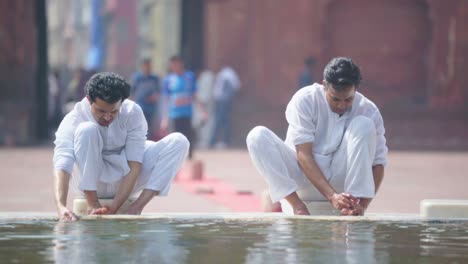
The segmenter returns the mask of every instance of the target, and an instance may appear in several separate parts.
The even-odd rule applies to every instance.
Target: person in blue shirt
[[[154,122],[158,107],[161,90],[160,84],[160,80],[158,76],[152,73],[152,64],[151,59],[147,58],[142,61],[141,66],[141,71],[136,73],[133,77],[131,94],[131,98],[142,108],[144,115],[148,124],[148,136],[151,137],[153,136],[153,132],[156,124]]]
[[[185,69],[185,65],[183,59],[177,55],[170,58],[170,74],[164,79],[163,90],[164,95],[167,99],[168,109],[168,113],[164,113],[164,117],[161,126],[162,129],[166,129],[170,126],[171,132],[179,132],[186,136],[190,143],[190,147],[188,157],[190,161],[193,156],[193,147],[195,139],[195,134],[192,126],[193,108],[195,102],[200,109],[202,116],[202,120],[206,120],[207,114],[204,105],[197,99],[196,94],[197,89],[196,84],[196,77],[194,73]]]
[[[304,68],[300,75],[299,74],[298,89],[299,89],[313,84],[315,80],[314,79],[312,74],[313,68],[314,63],[315,65],[315,58],[311,56],[304,60]]]

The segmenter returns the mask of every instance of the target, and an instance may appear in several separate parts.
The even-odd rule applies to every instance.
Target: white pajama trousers
[[[83,190],[96,190],[99,198],[114,198],[123,177],[130,171],[125,156],[121,162],[120,169],[118,165],[109,163],[109,158],[103,152],[103,139],[99,132],[98,125],[87,122],[77,128],[75,135],[75,140],[74,145],[76,164],[78,171],[74,172],[71,182],[71,186],[77,194],[83,195]],[[133,190],[130,196],[135,196],[144,189],[154,190],[159,192],[159,196],[167,196],[173,179],[183,164],[188,154],[189,143],[185,136],[179,133],[172,133],[158,142],[146,141],[145,146],[141,172],[137,179]],[[107,173],[115,173],[119,168],[122,172],[118,175],[122,176],[116,181],[108,182],[104,182],[100,180],[100,175]]]
[[[375,188],[372,170],[372,164],[376,149],[376,132],[374,123],[368,118],[363,116],[358,116],[353,119],[346,130],[342,141],[336,152],[331,155],[325,156],[314,153],[314,158],[326,179],[338,193],[345,192],[349,193],[356,197],[371,198],[375,196]],[[247,146],[252,160],[256,168],[265,179],[269,187],[272,202],[278,202],[295,191],[304,202],[317,201],[325,201],[326,199],[313,185],[303,172],[298,162],[296,152],[288,146],[270,130],[262,126],[258,126],[251,130],[247,137]],[[282,205],[286,204],[282,200]]]

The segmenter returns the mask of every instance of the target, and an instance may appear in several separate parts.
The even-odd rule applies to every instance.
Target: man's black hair
[[[327,85],[331,85],[336,90],[340,91],[345,89],[353,85],[357,88],[361,82],[362,78],[359,67],[349,58],[343,57],[336,57],[331,60],[326,66],[323,73],[325,81]]]
[[[171,62],[178,61],[183,63],[184,62],[183,58],[179,55],[173,55],[170,59]]]
[[[304,61],[304,65],[308,67],[310,67],[314,65],[316,61],[314,57],[311,56],[307,57]]]
[[[141,60],[141,64],[150,64],[152,61],[152,59],[148,57],[146,57]]]
[[[121,76],[115,73],[109,72],[102,72],[93,75],[86,84],[84,89],[87,96],[89,96],[92,102],[95,102],[96,98],[98,98],[110,104],[113,104],[121,100],[122,101],[129,97],[130,87],[129,83]]]

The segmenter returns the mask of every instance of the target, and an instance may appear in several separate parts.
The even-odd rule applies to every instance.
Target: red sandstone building
[[[285,105],[296,90],[298,75],[302,68],[302,62],[305,57],[311,55],[318,59],[314,71],[315,78],[321,81],[323,67],[333,56],[351,56],[362,68],[364,79],[361,90],[379,105],[386,119],[389,144],[396,146],[411,144],[438,147],[440,142],[449,138],[451,142],[443,145],[459,146],[468,143],[468,86],[468,1],[457,0],[311,0],[277,1],[265,0],[204,0],[204,55],[205,65],[210,68],[224,62],[231,64],[239,71],[246,91],[242,96],[236,113],[237,133],[243,135],[255,124],[269,125],[283,137],[286,126],[283,113]],[[269,113],[275,113],[276,117],[272,117]]]
[[[468,1],[458,0],[441,1],[437,0],[296,0],[292,1],[250,0],[205,0],[204,49],[206,66],[211,67],[222,61],[230,62],[240,73],[247,89],[254,95],[270,102],[284,104],[296,89],[297,76],[301,69],[303,59],[309,55],[315,56],[319,61],[316,65],[315,76],[320,77],[323,66],[334,56],[349,56],[355,59],[362,67],[365,79],[361,89],[372,98],[386,107],[411,104],[421,104],[429,108],[452,109],[460,109],[468,107],[468,76],[465,72],[468,68]]]
[[[468,68],[468,1],[460,0],[165,0],[177,2],[181,23],[180,51],[187,59],[188,65],[197,70],[204,68],[214,69],[221,64],[231,64],[239,73],[244,86],[235,111],[235,132],[237,144],[242,144],[247,131],[257,124],[268,125],[282,136],[286,127],[283,113],[285,105],[297,88],[297,80],[304,58],[311,55],[317,59],[314,71],[315,78],[320,81],[323,67],[330,58],[337,56],[350,56],[362,67],[364,78],[361,90],[380,106],[386,120],[389,136],[404,137],[425,134],[434,141],[447,136],[457,139],[452,143],[468,141],[468,87],[468,76],[465,72]],[[34,47],[37,36],[34,6],[23,0],[11,1],[1,1],[0,8],[0,105],[0,144],[7,133],[14,134],[24,143],[35,137],[38,121],[38,88],[34,84],[37,71],[37,52]],[[115,35],[126,38],[125,27],[114,27]],[[137,58],[123,57],[125,63],[136,64]],[[113,69],[121,69],[121,65],[114,65]]]

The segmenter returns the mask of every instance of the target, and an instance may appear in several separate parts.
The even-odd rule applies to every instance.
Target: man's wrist
[[[326,195],[326,197],[329,202],[333,202],[334,196],[338,193],[334,192],[333,193]]]
[[[57,208],[59,212],[64,212],[62,211],[67,210],[67,207],[65,205],[61,204],[57,204]]]

